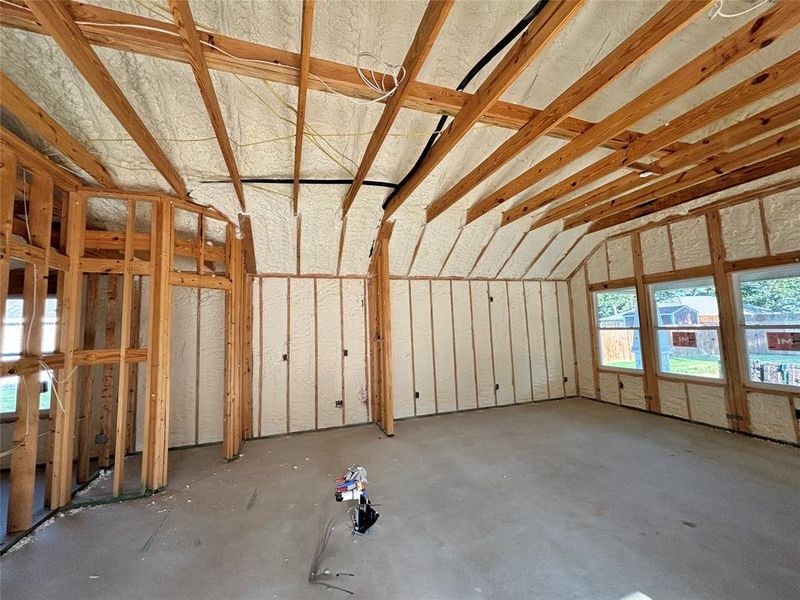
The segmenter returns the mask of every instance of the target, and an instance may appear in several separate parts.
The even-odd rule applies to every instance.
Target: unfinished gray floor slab
[[[334,572],[354,573],[336,580],[360,598],[467,598],[620,599],[638,591],[653,599],[796,599],[800,587],[799,449],[599,403],[572,399],[398,422],[395,439],[386,439],[372,425],[249,442],[240,461],[225,465],[216,446],[173,452],[170,457],[170,490],[148,499],[87,509],[57,518],[1,561],[3,599],[152,598],[348,598],[346,593],[307,584],[307,573],[326,520],[343,507],[332,499],[332,480],[351,462],[369,467],[370,491],[383,516],[367,536],[354,538],[343,528],[334,531],[324,565]]]

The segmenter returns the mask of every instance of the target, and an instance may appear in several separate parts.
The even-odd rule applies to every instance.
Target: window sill
[[[639,375],[644,376],[644,370],[642,369],[619,367],[614,367],[598,366],[598,372],[602,372],[617,373]]]
[[[666,373],[658,371],[656,374],[656,379],[663,379],[667,381],[673,381],[685,383],[693,383],[718,386],[719,387],[727,387],[727,380],[723,378],[713,378],[682,374],[674,373]]]

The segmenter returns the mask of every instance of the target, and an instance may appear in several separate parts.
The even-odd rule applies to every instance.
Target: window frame
[[[782,271],[799,273],[794,276],[800,276],[797,264],[773,265],[739,271],[731,273],[732,277],[732,292],[736,309],[737,329],[737,335],[741,350],[739,358],[738,358],[745,388],[794,394],[800,391],[800,385],[783,384],[777,383],[754,381],[750,379],[749,356],[746,332],[750,330],[789,329],[800,329],[800,321],[796,324],[747,325],[745,317],[741,291],[742,276],[749,274]],[[771,279],[779,279],[782,277],[775,277]]]
[[[602,340],[601,331],[633,331],[639,333],[639,339],[641,345],[642,334],[641,321],[639,317],[639,301],[637,289],[634,285],[623,285],[618,287],[610,287],[599,290],[595,290],[591,292],[593,323],[595,331],[595,349],[597,357],[597,367],[599,371],[619,373],[644,374],[646,358],[642,352],[642,368],[630,367],[609,366],[603,365]],[[638,325],[634,327],[601,327],[598,312],[597,298],[601,294],[626,292],[631,291],[636,299],[636,303],[637,319]]]
[[[646,291],[649,297],[651,306],[651,317],[653,321],[653,352],[654,370],[657,378],[668,379],[675,379],[690,383],[694,382],[721,385],[728,385],[728,380],[725,365],[722,343],[722,335],[720,322],[715,326],[690,326],[670,327],[662,326],[659,318],[658,303],[655,295],[657,291],[670,288],[685,288],[712,285],[715,290],[714,296],[717,302],[719,313],[719,300],[713,276],[705,276],[686,279],[678,279],[648,284]],[[662,369],[659,331],[688,331],[716,331],[719,350],[720,378],[682,373],[667,372]]]

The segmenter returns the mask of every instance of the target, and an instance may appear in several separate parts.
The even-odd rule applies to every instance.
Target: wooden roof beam
[[[491,175],[541,137],[546,134],[576,110],[685,26],[700,12],[706,9],[712,0],[687,2],[683,0],[670,0],[660,11],[555,99],[534,118],[496,149],[476,167],[430,205],[426,212],[428,223],[436,218]],[[468,222],[471,215],[482,214],[482,208],[477,205],[469,209]]]
[[[651,87],[598,123],[590,129],[480,201],[480,206],[499,205],[588,153],[605,140],[673,101],[698,85],[723,71],[744,58],[765,47],[800,23],[800,13],[791,2],[781,2],[769,9]],[[530,203],[524,202],[503,213],[502,225],[506,225],[529,214],[534,209]]]
[[[48,158],[4,127],[0,126],[0,142],[15,153],[20,164],[30,169],[37,169],[49,174],[58,186],[69,191],[74,190],[86,184],[83,180]]]
[[[191,11],[188,0],[169,0],[170,8],[174,18],[176,27],[182,41],[198,86],[200,94],[207,111],[234,188],[242,210],[245,211],[245,200],[242,183],[213,83],[210,76],[202,47],[199,41],[198,32]]]
[[[89,42],[99,46],[188,64],[188,58],[173,23],[81,3],[64,0],[64,4]],[[289,85],[299,85],[300,54],[221,35],[200,31],[199,35],[208,66],[212,69]],[[374,99],[379,95],[364,84],[354,66],[311,57],[310,69],[316,76],[308,81],[309,89],[363,99]],[[471,97],[470,93],[417,81],[412,83],[402,107],[433,114],[455,116]],[[481,116],[480,121],[490,125],[513,129],[521,128],[541,111],[536,109],[499,100]],[[48,31],[40,25],[22,0],[4,0],[0,5],[0,25],[47,35]],[[572,139],[590,129],[595,124],[569,116],[547,134],[558,139]],[[618,149],[644,134],[633,131],[625,131],[605,141],[603,147]],[[658,152],[660,156],[681,148],[681,143]]]
[[[667,175],[712,157],[775,129],[783,127],[800,118],[800,96],[794,96],[774,106],[764,110],[727,128],[706,137],[675,153],[656,162],[659,171],[652,172]],[[639,174],[631,173],[589,191],[550,210],[531,225],[533,229],[572,215],[603,202],[620,194],[653,182],[651,178],[643,179]]]
[[[568,229],[612,215],[628,211],[655,198],[659,198],[760,161],[764,160],[788,150],[800,148],[800,124],[755,142],[733,152],[719,156],[687,170],[668,177],[664,177],[643,188],[610,200],[570,218],[565,221],[564,228]]]
[[[462,108],[425,157],[408,175],[401,184],[391,195],[384,204],[384,219],[392,215],[430,173],[447,155],[530,64],[578,12],[586,0],[550,0],[528,26],[526,30],[514,45],[503,57],[496,67]]]
[[[112,177],[103,164],[59,124],[42,108],[36,103],[4,73],[0,72],[0,102],[4,108],[11,112],[43,139],[51,144],[100,184],[106,187],[115,187],[115,183]]]
[[[141,119],[130,104],[75,22],[66,5],[54,0],[27,0],[28,6],[44,29],[57,43],[138,145],[156,168],[161,173],[178,196],[185,198],[187,193],[184,183]]]
[[[343,216],[346,215],[371,167],[411,89],[411,85],[416,79],[453,5],[453,0],[430,0],[418,27],[415,36],[403,62],[404,78],[387,101],[381,116],[371,136],[354,179],[343,200]]]
[[[599,231],[677,206],[691,201],[800,166],[800,150],[794,149],[775,157],[770,157],[755,164],[740,168],[715,178],[676,192],[651,200],[646,203],[620,213],[613,214],[593,222],[586,233]]]
[[[299,185],[305,118],[311,45],[311,39],[313,22],[314,0],[303,0],[302,7],[300,69],[298,88],[298,105],[296,119],[296,128],[292,200],[293,214],[297,215],[299,200]]]

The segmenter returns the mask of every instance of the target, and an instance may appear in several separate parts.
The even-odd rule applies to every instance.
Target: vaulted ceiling
[[[434,15],[428,1],[317,1],[305,11],[310,44],[301,47],[304,5],[302,1],[190,1],[191,14],[203,38],[210,78],[243,188],[246,214],[250,215],[258,270],[263,273],[366,274],[370,251],[392,187],[361,185],[343,216],[350,183],[326,184],[320,180],[353,180],[374,137],[360,179],[398,185],[413,168],[443,112],[459,112],[422,167],[392,198],[388,219],[395,222],[390,244],[390,267],[394,275],[505,278],[565,278],[606,237],[651,220],[749,189],[800,178],[795,137],[800,73],[798,18],[786,1],[761,3],[726,0],[721,13],[742,15],[724,18],[710,1],[680,12],[676,2],[615,0],[547,3],[521,38],[489,62],[460,95],[453,91],[464,76],[534,5],[533,1],[456,2]],[[94,0],[92,6],[70,7],[70,13],[194,200],[215,206],[234,220],[242,210],[231,174],[168,3],[149,0]],[[53,38],[45,34],[21,0],[0,0],[2,71],[98,160],[118,187],[169,190],[174,189]],[[351,65],[380,68],[405,62],[419,71],[396,90],[396,104],[372,101]],[[631,200],[630,207],[686,189],[683,177],[693,177],[698,189],[656,206],[665,210],[630,212],[631,220],[612,219],[600,230],[597,221],[615,212],[601,203],[614,196],[605,190],[631,190],[655,184]],[[97,180],[3,104],[2,125],[93,185]],[[305,97],[299,178],[320,182],[299,184],[295,203],[294,179],[299,98]],[[598,214],[586,223],[577,216],[585,195],[594,188]],[[517,130],[539,114],[529,109],[545,109],[523,144]],[[305,94],[298,94],[304,49],[310,57]],[[625,70],[611,53],[627,40]],[[640,145],[649,151],[636,156],[632,132],[647,133]],[[780,104],[772,125],[763,125],[762,112]],[[596,75],[599,67],[615,69],[609,84]],[[451,191],[478,167],[472,185]],[[632,157],[625,169],[614,161],[626,151]],[[741,42],[726,49],[726,37],[738,35]],[[751,173],[729,172],[766,162]],[[569,181],[586,168],[579,186]],[[720,189],[707,182],[725,176]],[[595,85],[589,92],[572,84]],[[710,142],[715,152],[701,152]]]

